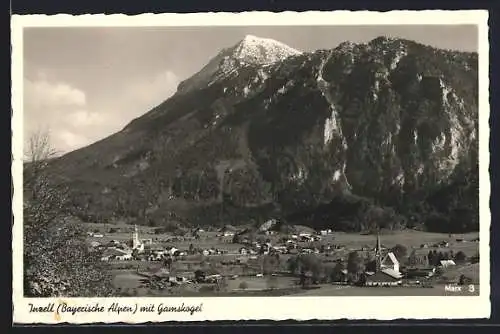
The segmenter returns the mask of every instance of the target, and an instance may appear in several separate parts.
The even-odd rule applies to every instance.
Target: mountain
[[[275,63],[284,60],[289,57],[302,54],[301,52],[275,40],[265,38],[261,38],[251,35],[247,35],[238,43],[232,47],[224,49],[197,73],[190,78],[180,83],[178,89],[178,93],[182,93],[194,89],[200,89],[217,81],[225,78],[239,68],[245,65],[263,65]]]
[[[277,218],[298,224],[347,230],[363,230],[377,225],[389,228],[423,226],[430,230],[463,231],[478,228],[478,71],[477,54],[437,49],[408,40],[379,37],[365,44],[343,43],[333,49],[310,52],[300,52],[273,40],[247,36],[244,40],[218,54],[198,73],[181,83],[176,94],[108,138],[52,161],[52,168],[72,192],[72,211],[90,220],[113,215],[146,224],[234,225]]]

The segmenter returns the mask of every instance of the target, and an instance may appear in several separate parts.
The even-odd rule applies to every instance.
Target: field
[[[404,230],[379,235],[383,246],[392,247],[397,244],[403,245],[409,249],[421,249],[420,246],[424,244],[431,245],[443,241],[449,242],[448,250],[452,250],[455,252],[461,251],[470,256],[474,255],[478,250],[479,243],[475,242],[457,242],[456,239],[473,240],[479,236],[478,232],[463,234],[454,234],[450,236],[449,234],[424,232],[412,230]],[[335,232],[333,235],[324,237],[322,242],[328,242],[343,245],[349,249],[359,249],[363,247],[374,247],[375,235],[367,235],[351,233]],[[428,249],[422,249],[422,251],[428,252]]]
[[[468,286],[464,286],[461,292],[453,292],[445,290],[445,284],[435,284],[432,288],[412,287],[386,287],[376,288],[326,284],[318,286],[313,289],[300,289],[296,287],[296,279],[288,277],[277,277],[276,282],[272,285],[272,289],[287,291],[282,294],[292,294],[295,296],[395,296],[470,296],[479,295],[479,284],[474,284],[474,291],[470,292]],[[233,280],[228,280],[228,285],[226,293],[221,295],[230,295],[239,296],[248,294],[252,292],[261,292],[261,294],[250,294],[254,296],[263,296],[271,294],[268,290],[271,286],[266,278],[254,277],[239,277]],[[164,296],[176,296],[175,292],[169,291],[153,291],[143,288],[139,288],[140,280],[142,277],[131,272],[123,271],[115,276],[114,283],[122,289],[137,290],[137,295]],[[247,285],[246,289],[241,289],[240,285],[244,281]],[[197,292],[188,290],[184,292],[188,294]],[[216,296],[221,294],[212,293],[207,296]]]
[[[341,286],[330,285],[321,287],[317,289],[313,289],[300,292],[293,296],[368,296],[446,296],[475,296],[479,295],[479,286],[475,284],[473,292],[469,292],[468,287],[464,287],[461,292],[451,292],[446,290],[444,284],[440,284],[432,287],[433,288],[411,287],[379,287],[381,288],[367,287]]]

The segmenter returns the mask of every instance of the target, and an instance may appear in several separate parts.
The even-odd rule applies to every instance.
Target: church
[[[366,280],[366,286],[396,286],[401,284],[403,276],[400,271],[400,265],[398,260],[393,252],[388,252],[384,255],[383,253],[380,241],[380,237],[377,233],[377,241],[375,250],[376,254],[375,255],[377,264],[375,273],[371,273],[371,275],[367,275]]]
[[[140,253],[144,252],[146,243],[147,244],[151,244],[153,240],[149,239],[140,239],[139,236],[139,232],[137,226],[138,225],[134,225],[134,230],[132,234],[132,250],[136,250]]]

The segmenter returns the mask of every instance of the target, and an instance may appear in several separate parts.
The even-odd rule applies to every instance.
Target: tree
[[[311,271],[307,271],[305,270],[301,272],[300,277],[300,285],[303,287],[301,288],[306,288],[310,286],[313,281],[313,274]]]
[[[437,264],[441,263],[439,262],[445,259],[444,254],[444,253],[440,251],[438,254],[437,258],[438,260],[437,259]]]
[[[108,296],[112,295],[111,277],[106,273],[98,251],[90,250],[85,243],[85,231],[79,226],[69,220],[65,210],[67,202],[66,189],[55,182],[55,175],[50,173],[49,163],[56,153],[51,146],[48,133],[37,132],[30,139],[27,155],[28,160],[24,165],[24,178],[23,182],[24,202],[24,231],[23,235],[24,263],[24,292],[27,297],[53,297],[57,296],[78,297],[87,297]]]
[[[432,251],[433,250],[429,250],[429,252],[427,256],[429,265],[433,265],[434,263],[434,255]]]
[[[408,265],[413,266],[415,266],[419,264],[418,262],[418,258],[416,254],[416,250],[414,248],[408,258]]]
[[[302,254],[297,256],[293,257],[288,260],[288,269],[294,274],[300,273],[301,275],[305,272],[310,273],[312,281],[318,281],[321,277],[323,273],[323,267],[321,262],[319,258],[312,254]]]
[[[404,261],[402,260],[406,257],[407,253],[407,249],[404,245],[398,244],[391,249],[391,250],[394,254],[400,263]]]
[[[460,251],[455,254],[455,259],[454,257],[455,262],[460,263],[461,263],[465,262],[467,257],[466,256],[464,252],[462,251]]]
[[[453,250],[450,250],[449,255],[449,259],[454,260],[455,258],[455,254]]]
[[[239,285],[239,288],[243,290],[246,290],[248,287],[248,283],[246,281],[242,281]]]
[[[363,271],[361,274],[360,272],[359,278],[356,283],[356,284],[360,286],[364,286],[366,284],[367,278],[366,274]]]
[[[267,288],[272,290],[277,288],[278,286],[277,277],[275,276],[269,276],[266,283],[267,284]]]
[[[278,270],[279,266],[279,260],[273,255],[264,255],[263,258],[262,269],[263,267],[263,274],[267,275],[275,273]]]
[[[216,290],[220,292],[223,292],[227,291],[228,286],[228,282],[227,282],[226,278],[221,278],[216,281]]]
[[[334,282],[339,282],[343,281],[345,276],[344,275],[342,272],[345,268],[346,270],[344,263],[339,261],[340,262],[337,262],[333,269],[331,273],[331,281]]]
[[[376,272],[377,270],[377,261],[375,259],[371,259],[366,262],[365,267],[366,271]]]
[[[196,270],[194,273],[195,277],[195,281],[199,283],[203,282],[205,279],[205,272],[204,272],[201,270]]]
[[[139,253],[138,249],[133,249],[132,253],[132,257],[135,259],[138,259]]]
[[[348,272],[350,275],[352,280],[356,282],[358,279],[360,274],[364,272],[364,263],[363,259],[359,254],[357,251],[352,251],[354,252],[349,253],[348,258],[347,268]]]

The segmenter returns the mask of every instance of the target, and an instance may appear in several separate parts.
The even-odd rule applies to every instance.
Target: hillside
[[[218,54],[198,73],[180,84],[176,94],[144,115],[132,121],[121,131],[99,142],[68,154],[52,162],[52,168],[72,192],[71,211],[89,220],[114,216],[152,225],[180,224],[235,225],[277,217],[291,222],[349,230],[360,230],[383,224],[389,227],[424,226],[430,230],[473,230],[478,228],[478,106],[477,54],[440,50],[410,41],[380,37],[366,44],[343,43],[334,49],[303,53],[279,43],[252,36]]]

